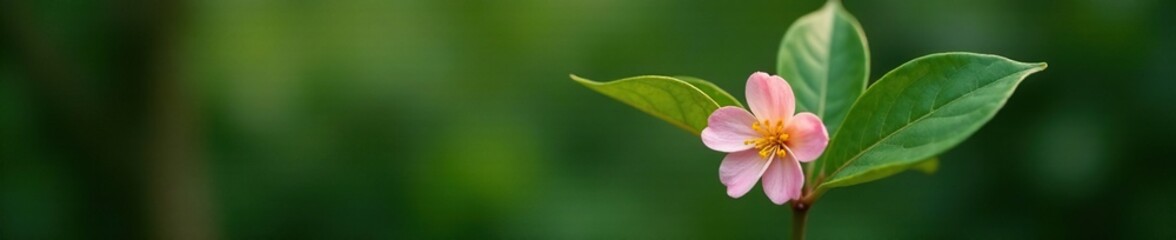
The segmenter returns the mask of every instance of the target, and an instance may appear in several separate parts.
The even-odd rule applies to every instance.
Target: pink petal
[[[801,190],[804,184],[805,179],[799,162],[787,155],[786,157],[773,159],[763,176],[763,181],[762,185],[766,194],[772,202],[778,205],[782,205],[788,201],[801,198]]]
[[[751,189],[764,173],[768,166],[768,161],[760,157],[757,151],[751,150],[728,154],[723,160],[720,167],[719,172],[721,182],[727,187],[727,194],[733,198],[738,198],[746,194]]]
[[[778,76],[771,76],[762,72],[756,72],[749,77],[746,87],[746,96],[750,109],[758,119],[762,120],[781,121],[788,122],[790,117],[795,113],[795,98],[792,90],[789,84],[783,79]]]
[[[705,145],[713,150],[731,153],[751,149],[753,145],[745,144],[745,141],[758,137],[758,133],[751,127],[756,121],[755,117],[742,108],[727,106],[718,109],[711,114],[708,119],[708,126],[701,133],[702,140]]]
[[[799,162],[809,162],[815,160],[821,155],[828,145],[829,137],[827,131],[820,118],[811,113],[805,112],[796,115],[792,119],[785,130],[789,137],[786,144],[793,155]]]

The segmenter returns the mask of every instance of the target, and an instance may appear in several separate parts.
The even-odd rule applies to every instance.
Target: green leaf
[[[797,20],[786,32],[780,46],[777,67],[777,73],[789,82],[793,88],[798,102],[798,111],[811,112],[821,117],[830,134],[836,134],[850,107],[866,88],[868,79],[869,65],[869,56],[864,32],[855,18],[842,8],[838,1],[829,1],[824,7]]]
[[[1005,103],[1025,77],[1046,68],[1046,63],[1022,63],[998,56],[968,53],[942,53],[925,56],[906,63],[885,75],[868,89],[850,109],[842,129],[833,138],[821,161],[824,180],[818,187],[818,191],[834,187],[847,186],[875,180],[897,173],[902,167],[939,155],[962,142],[991,119]]]
[[[591,89],[613,98],[697,135],[707,126],[707,117],[720,106],[700,89],[684,81],[675,78],[663,76],[640,76],[627,78],[609,82],[596,82],[573,75],[569,75],[573,80]]]
[[[735,106],[743,108],[743,105],[733,96],[716,85],[712,83],[698,78],[687,76],[675,76],[675,78],[686,82],[697,88],[713,99],[719,106]]]

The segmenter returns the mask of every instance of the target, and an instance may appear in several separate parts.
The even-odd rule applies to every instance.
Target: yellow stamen
[[[757,122],[752,125],[753,130],[760,134],[762,137],[745,140],[744,144],[753,145],[755,149],[759,150],[759,155],[766,160],[770,155],[774,154],[779,157],[783,157],[787,154],[786,147],[786,143],[790,136],[784,131],[784,124],[782,120],[774,123],[768,120],[764,120],[761,126],[761,122]]]

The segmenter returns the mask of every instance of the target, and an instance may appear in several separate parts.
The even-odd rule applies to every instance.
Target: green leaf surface
[[[720,106],[700,89],[684,81],[675,78],[663,76],[640,76],[627,78],[609,82],[597,82],[576,76],[571,74],[572,79],[591,89],[613,98],[697,135],[707,126],[707,117]]]
[[[829,1],[824,7],[797,20],[786,32],[780,46],[777,65],[777,73],[789,82],[793,88],[798,102],[798,111],[811,112],[821,117],[830,134],[836,134],[850,107],[865,89],[867,85],[869,68],[869,56],[864,32],[855,18],[842,8],[838,1]]]
[[[720,106],[735,106],[743,108],[744,106],[733,96],[716,85],[708,81],[702,80],[703,79],[687,76],[675,76],[675,78],[686,82],[697,88],[710,97]]]
[[[821,161],[824,180],[818,187],[818,191],[834,187],[847,186],[875,180],[900,172],[903,167],[937,156],[962,142],[990,120],[1005,103],[1025,77],[1046,68],[1046,63],[1022,63],[998,56],[968,53],[942,53],[925,56],[908,62],[886,74],[866,91],[850,109],[842,129],[833,138]]]

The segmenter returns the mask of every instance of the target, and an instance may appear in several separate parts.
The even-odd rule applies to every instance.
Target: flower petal
[[[815,160],[821,155],[828,145],[829,139],[828,133],[820,118],[811,113],[805,112],[796,115],[792,119],[785,130],[789,137],[786,144],[793,155],[799,162],[809,162]]]
[[[799,162],[789,156],[782,158],[773,159],[763,176],[762,186],[766,194],[772,202],[778,205],[782,205],[788,201],[801,198],[801,190],[804,185],[805,179]]]
[[[728,154],[723,160],[720,167],[719,172],[721,182],[727,187],[727,194],[733,198],[738,198],[743,196],[751,189],[764,173],[768,166],[768,161],[760,157],[757,151],[751,150]]]
[[[727,106],[716,110],[708,117],[708,126],[701,133],[702,140],[705,145],[713,150],[731,153],[751,149],[753,145],[746,144],[745,141],[758,137],[756,131],[751,127],[756,121],[755,117],[742,108]]]
[[[761,72],[756,72],[749,77],[746,87],[746,96],[749,107],[756,117],[761,120],[781,121],[788,122],[795,111],[795,97],[789,84],[783,79],[778,76],[774,76]]]

